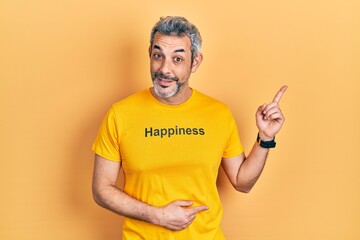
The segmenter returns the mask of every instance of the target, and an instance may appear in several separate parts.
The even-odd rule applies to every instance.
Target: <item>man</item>
[[[230,110],[223,104],[214,99],[204,95],[189,86],[189,77],[201,64],[203,57],[200,51],[201,39],[198,29],[184,18],[180,17],[161,18],[152,30],[149,50],[151,75],[154,86],[131,96],[113,105],[106,115],[92,149],[96,152],[93,182],[93,193],[95,201],[100,205],[125,217],[123,228],[123,239],[149,239],[153,240],[170,239],[218,240],[225,239],[220,227],[222,209],[216,185],[218,170],[221,165],[235,189],[242,192],[249,192],[261,174],[269,149],[275,146],[274,137],[285,121],[278,104],[287,87],[282,87],[271,103],[260,106],[256,113],[256,122],[259,130],[258,140],[246,159],[238,135],[236,124]],[[120,168],[124,169],[125,181],[124,190],[118,189],[115,184]]]

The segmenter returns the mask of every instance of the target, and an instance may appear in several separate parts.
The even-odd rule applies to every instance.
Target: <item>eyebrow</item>
[[[162,50],[160,46],[156,45],[154,45],[154,49]]]
[[[158,49],[158,50],[162,51],[161,47],[157,45],[154,45],[154,49]],[[178,49],[174,51],[175,53],[178,52],[185,52],[185,50],[183,49]]]

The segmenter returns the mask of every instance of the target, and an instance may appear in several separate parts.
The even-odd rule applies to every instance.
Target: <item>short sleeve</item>
[[[240,154],[244,151],[239,136],[238,131],[235,120],[233,116],[230,111],[229,116],[229,139],[224,151],[223,156],[223,158],[229,158],[234,157]]]
[[[107,113],[101,125],[100,129],[96,138],[92,146],[92,150],[97,154],[109,160],[119,162],[121,159],[120,153],[119,134],[119,126],[120,124],[116,116],[116,113],[112,107]]]

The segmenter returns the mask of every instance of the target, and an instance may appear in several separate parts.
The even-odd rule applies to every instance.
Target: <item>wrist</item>
[[[162,221],[161,221],[163,214],[164,216],[162,209],[162,208],[157,207],[153,207],[151,210],[150,223],[161,226]]]
[[[258,133],[256,142],[263,148],[269,149],[270,148],[274,148],[276,146],[275,137],[272,138],[268,137],[262,138],[260,134],[261,133]]]
[[[258,132],[258,137],[263,141],[271,141],[275,139],[275,136],[270,136],[261,131]]]

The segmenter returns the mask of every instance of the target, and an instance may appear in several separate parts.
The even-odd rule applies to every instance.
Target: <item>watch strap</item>
[[[259,137],[259,133],[258,132],[257,138],[257,142],[261,147],[266,148],[275,148],[276,145],[275,138],[273,140],[269,141],[265,141],[261,140],[260,135]]]

